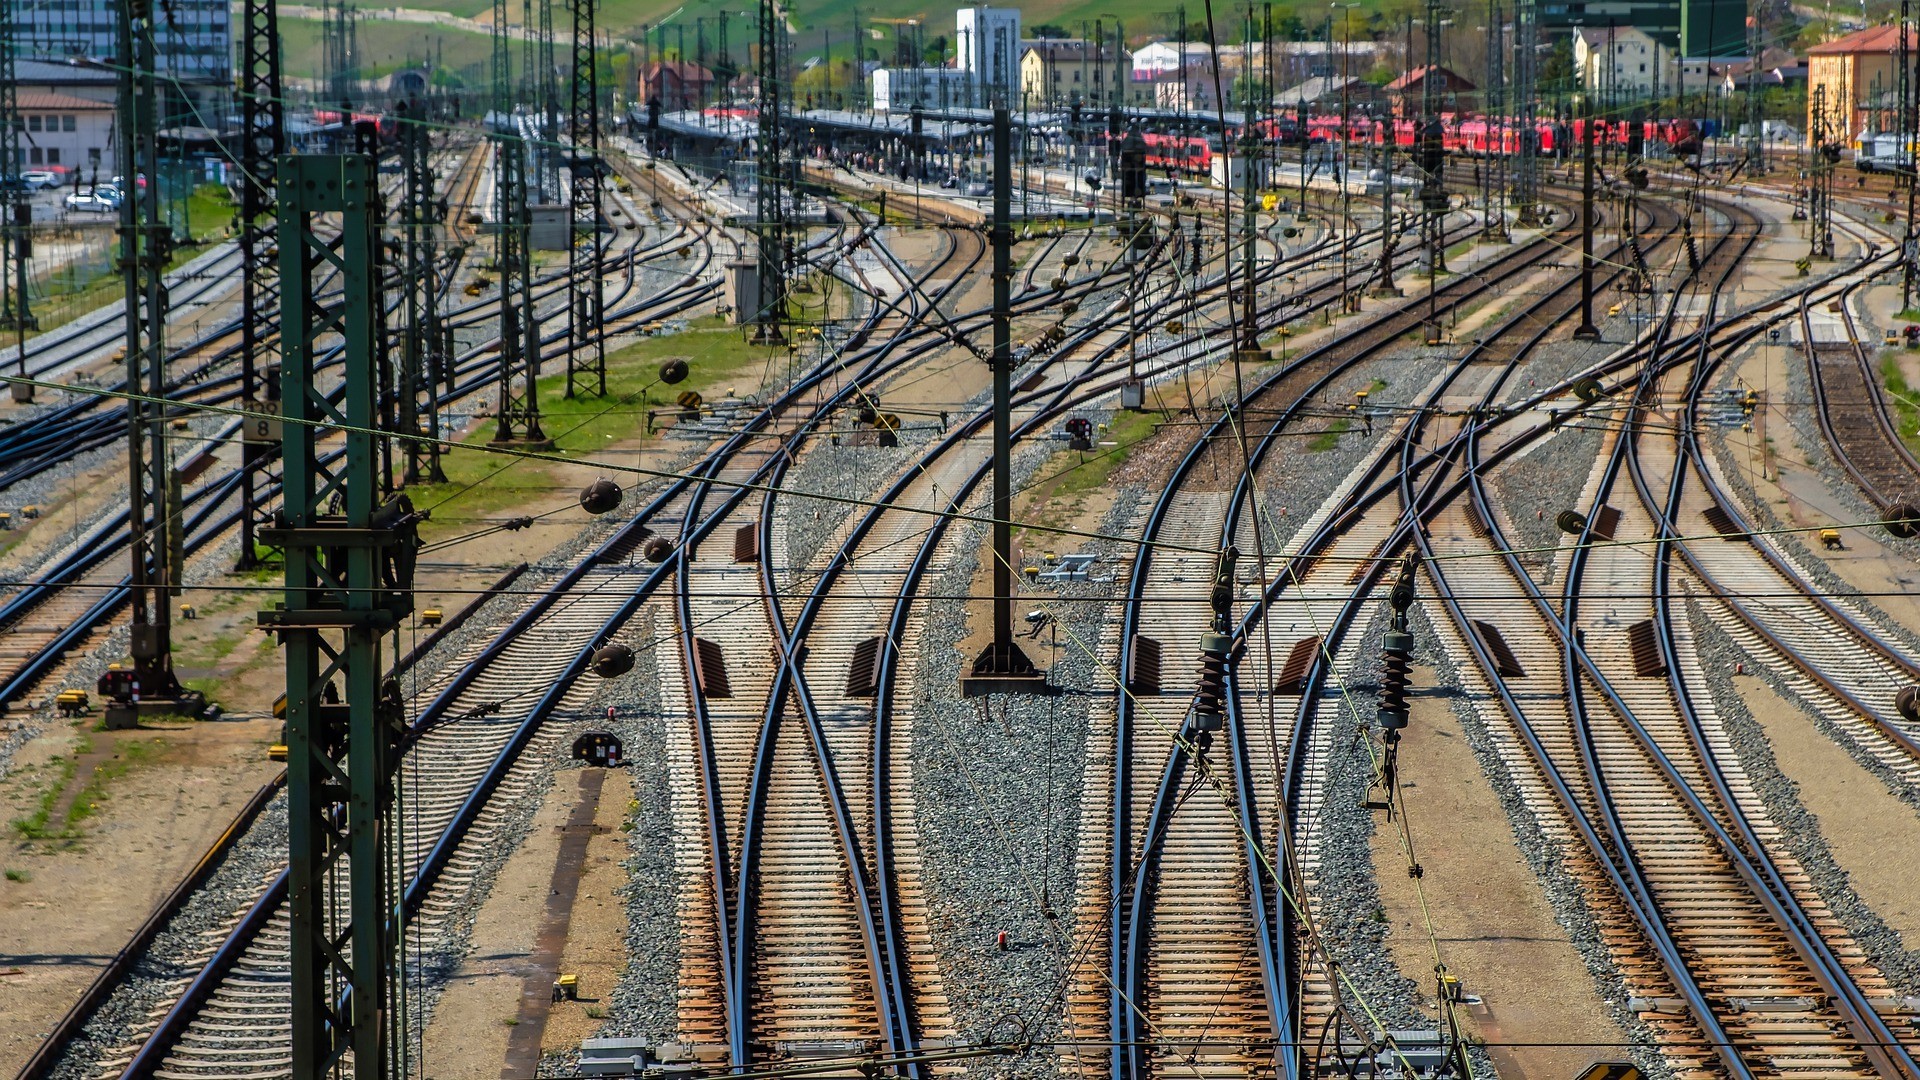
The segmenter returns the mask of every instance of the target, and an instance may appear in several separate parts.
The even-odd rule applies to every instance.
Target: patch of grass
[[[52,772],[39,794],[33,811],[27,816],[13,819],[10,825],[17,834],[28,840],[40,840],[58,838],[58,829],[49,829],[49,821],[62,793],[73,777],[76,766],[75,758],[64,755],[56,755],[49,762]],[[83,738],[79,753],[84,753],[91,743]]]
[[[1920,309],[1913,309],[1909,308],[1896,313],[1895,318],[1901,320],[1911,322],[1920,322]]]
[[[116,756],[98,765],[68,811],[64,825],[65,835],[72,835],[80,825],[97,811],[100,803],[108,798],[107,791],[110,782],[123,776],[137,766],[149,763],[164,752],[165,744],[161,741],[129,740],[121,743]]]
[[[235,208],[225,185],[208,183],[196,186],[186,201],[187,226],[194,239],[205,240],[223,234],[234,219]]]
[[[1341,436],[1350,430],[1353,424],[1347,419],[1341,418],[1336,420],[1325,430],[1311,438],[1307,445],[1309,452],[1322,453],[1330,451],[1337,447]]]
[[[596,1005],[588,1005],[585,1010],[587,1018],[596,1019],[606,1019],[607,1011],[604,1006]]]
[[[1113,472],[1128,460],[1133,447],[1154,435],[1157,413],[1118,411],[1111,417],[1107,430],[1096,434],[1096,448],[1089,452],[1063,450],[1055,455],[1026,489],[1015,493],[1028,507],[1018,517],[1048,528],[1063,527],[1080,513],[1088,493],[1109,488]],[[1033,542],[1048,547],[1071,538],[1044,531],[1032,533]],[[1029,530],[1016,528],[1016,537],[1027,538]]]
[[[4,876],[6,880],[17,883],[27,883],[32,881],[32,874],[26,870],[14,868],[4,870]]]
[[[1897,351],[1882,354],[1880,366],[1883,382],[1888,398],[1892,405],[1894,425],[1900,437],[1909,450],[1920,455],[1920,406],[1912,389],[1906,384]]]
[[[1155,413],[1124,411],[1114,413],[1105,433],[1096,435],[1096,449],[1080,465],[1064,474],[1055,490],[1055,495],[1074,495],[1107,487],[1111,474],[1128,460],[1133,446],[1152,436],[1157,429]],[[1102,445],[1108,441],[1116,445],[1109,447]]]
[[[1340,418],[1335,420],[1323,431],[1311,438],[1307,444],[1308,451],[1312,453],[1323,453],[1332,450],[1339,445],[1340,437],[1353,429],[1352,421],[1347,418]],[[1375,378],[1366,389],[1369,396],[1377,394],[1389,385],[1385,380]]]
[[[695,321],[683,332],[642,339],[607,354],[607,397],[565,397],[565,370],[539,380],[539,402],[543,432],[555,443],[554,454],[583,460],[592,459],[611,442],[644,437],[649,408],[665,413],[667,404],[687,389],[717,399],[743,376],[788,363],[785,350],[747,344],[740,329],[712,317]],[[408,492],[415,506],[435,511],[420,527],[421,538],[428,543],[473,531],[475,523],[500,511],[539,512],[572,504],[574,485],[560,485],[553,463],[484,451],[497,427],[491,419],[478,426],[461,447],[442,456],[447,483],[417,485]],[[675,357],[686,359],[691,370],[687,379],[676,385],[657,384],[660,362]],[[631,487],[640,477],[613,474],[622,487]]]

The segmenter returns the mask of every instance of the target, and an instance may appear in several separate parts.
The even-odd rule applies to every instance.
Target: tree
[[[948,53],[948,38],[944,35],[939,35],[934,38],[926,45],[922,59],[923,63],[932,66],[945,66],[949,58]]]
[[[849,88],[857,77],[853,62],[841,59],[817,64],[799,74],[793,81],[793,95],[799,101],[812,103],[812,107],[838,106],[843,104]]]

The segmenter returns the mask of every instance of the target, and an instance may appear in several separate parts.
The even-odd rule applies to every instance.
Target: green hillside
[[[654,55],[698,57],[703,30],[709,61],[719,52],[721,13],[726,11],[729,55],[744,63],[756,38],[752,8],[735,0],[602,0],[597,12],[600,29],[615,38],[616,50],[625,46]],[[928,0],[794,0],[789,21],[800,32],[795,54],[802,59],[821,55],[828,44],[836,57],[848,58],[856,13],[868,32],[861,44],[884,60],[891,60],[896,24],[918,19],[929,47],[944,40],[950,51],[958,2],[928,4]],[[366,18],[360,23],[359,40],[366,74],[378,76],[419,58],[439,54],[449,68],[478,76],[488,58],[488,36],[480,32]],[[1022,7],[1024,28],[1047,25],[1076,37],[1100,18],[1110,30],[1117,17],[1131,43],[1172,35],[1177,24],[1176,0],[1028,0]],[[288,74],[313,78],[320,65],[319,25],[313,20],[282,18]],[[1325,6],[1301,0],[1273,5],[1276,35],[1297,37],[1316,32],[1328,15]],[[1419,0],[1363,0],[1365,7],[1353,13],[1355,34],[1398,31],[1401,17]],[[489,0],[408,0],[407,6],[489,21],[493,7]],[[1245,8],[1226,0],[1214,9],[1221,42],[1237,41]],[[1185,0],[1185,15],[1196,38],[1204,24],[1202,0]],[[508,5],[509,23],[523,23],[523,0]],[[565,32],[564,0],[556,0],[555,26]],[[639,44],[643,27],[650,27],[645,46]]]
[[[361,76],[371,79],[408,66],[417,66],[423,59],[436,58],[453,73],[464,73],[466,78],[482,77],[492,53],[488,35],[443,27],[365,19],[359,24],[356,36],[362,59]],[[315,20],[282,17],[280,21],[285,75],[300,78],[319,78],[323,66],[320,23]]]

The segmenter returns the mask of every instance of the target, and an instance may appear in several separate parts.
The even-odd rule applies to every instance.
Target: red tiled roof
[[[17,97],[17,108],[24,112],[53,110],[74,111],[109,111],[113,108],[112,104],[56,92],[18,92]]]
[[[1419,83],[1430,72],[1448,77],[1447,81],[1453,88],[1461,90],[1471,90],[1476,89],[1472,83],[1444,66],[1436,66],[1432,68],[1423,65],[1412,69],[1390,83],[1385,88],[1389,91],[1404,91]]]
[[[1811,47],[1807,52],[1811,55],[1847,55],[1877,53],[1894,53],[1899,50],[1900,42],[1898,28],[1890,24],[1861,30],[1838,39]],[[1907,40],[1910,49],[1920,42],[1920,36],[1910,31]]]

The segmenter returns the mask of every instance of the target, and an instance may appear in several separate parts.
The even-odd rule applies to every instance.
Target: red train
[[[1142,136],[1147,146],[1146,164],[1150,170],[1165,170],[1206,176],[1211,170],[1212,149],[1205,137],[1152,133],[1146,133]]]
[[[338,110],[316,109],[313,114],[314,122],[322,127],[342,124],[355,125],[365,122],[373,123],[379,139],[382,143],[392,142],[397,136],[397,121],[393,116],[377,111],[355,111],[348,114]]]
[[[1307,119],[1304,139],[1298,121],[1291,118],[1267,122],[1269,137],[1281,142],[1344,142],[1355,145],[1389,145],[1410,149],[1415,145],[1417,125],[1413,120],[1379,120],[1350,117],[1344,124],[1338,116],[1315,116]],[[1442,141],[1447,152],[1469,156],[1504,156],[1519,152],[1521,128],[1513,119],[1442,114]],[[1645,143],[1665,143],[1683,156],[1696,153],[1702,140],[1713,135],[1715,124],[1709,120],[1638,120]],[[1579,146],[1588,121],[1578,118],[1570,123],[1546,120],[1536,122],[1538,152],[1549,156]],[[1604,146],[1624,146],[1629,143],[1634,121],[1596,121],[1596,144]]]

